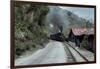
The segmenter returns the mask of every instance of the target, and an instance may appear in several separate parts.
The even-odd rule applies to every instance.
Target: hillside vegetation
[[[40,48],[43,48],[44,47],[44,43],[45,45],[48,41],[47,34],[47,30],[45,24],[45,17],[47,14],[49,10],[48,6],[39,5],[25,4],[15,3],[15,54],[16,58],[17,58],[21,55],[27,51],[34,51]]]

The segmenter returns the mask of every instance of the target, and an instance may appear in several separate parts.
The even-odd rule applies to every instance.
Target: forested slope
[[[15,51],[16,55],[15,53],[16,58],[21,55],[27,51],[31,51],[32,50],[34,51],[40,48],[43,48],[44,45],[42,45],[48,42],[47,35],[47,30],[45,24],[45,17],[47,14],[49,10],[48,6],[29,4],[25,4],[15,3],[15,12],[14,10],[15,16]]]

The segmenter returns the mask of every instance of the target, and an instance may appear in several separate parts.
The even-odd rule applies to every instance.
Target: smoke
[[[60,15],[57,13],[53,13],[50,19],[51,23],[53,23],[53,25],[58,27],[59,31],[62,32],[63,28],[62,22],[61,18],[62,19]]]
[[[60,6],[49,6],[50,10],[46,18],[46,23],[48,23],[48,28],[49,26],[48,30],[49,28],[49,33],[52,34],[59,33],[57,32],[62,32],[64,28],[69,22],[68,22],[66,14],[64,10],[60,8],[58,7]],[[50,27],[50,24],[54,25],[52,26],[54,27]]]

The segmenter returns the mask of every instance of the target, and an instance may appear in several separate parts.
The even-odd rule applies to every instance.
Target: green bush
[[[85,35],[81,43],[80,44],[80,48],[84,48],[87,49],[88,43],[88,37],[86,36]]]

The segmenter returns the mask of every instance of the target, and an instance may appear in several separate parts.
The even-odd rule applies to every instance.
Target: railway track
[[[66,53],[68,57],[68,61],[66,61],[70,63],[71,62],[86,62],[90,61],[86,58],[78,51],[72,46],[67,42],[64,42],[65,48]]]

